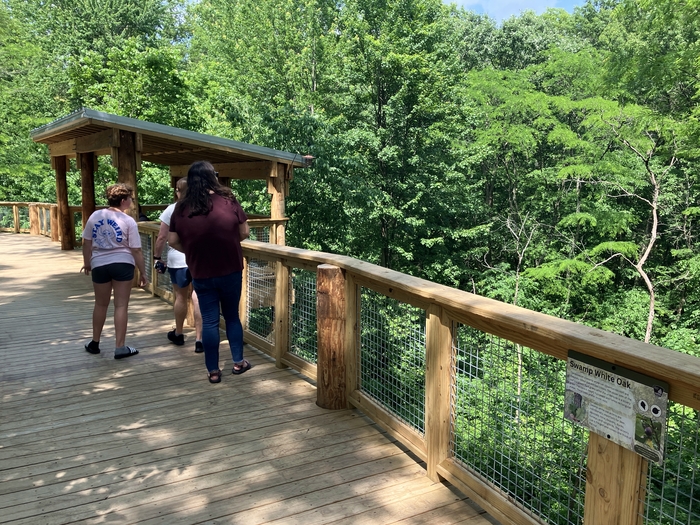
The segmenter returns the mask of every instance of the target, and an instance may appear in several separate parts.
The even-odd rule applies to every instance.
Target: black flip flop
[[[221,381],[221,370],[216,371],[208,372],[208,378],[210,383],[220,383]],[[212,375],[216,376],[216,379],[213,379]]]

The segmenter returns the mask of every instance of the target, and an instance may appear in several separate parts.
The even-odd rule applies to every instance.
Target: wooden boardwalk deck
[[[82,345],[89,340],[93,296],[90,279],[79,273],[81,258],[80,252],[63,252],[46,238],[0,233],[0,523],[23,524],[168,524],[225,523],[250,525],[268,523],[291,524],[492,524],[496,522],[454,488],[428,480],[423,466],[358,411],[326,411],[315,405],[315,387],[298,374],[277,368],[266,356],[247,346],[246,353],[254,368],[242,376],[224,375],[221,385],[208,384],[201,355],[194,354],[192,337],[184,347],[171,346],[164,336],[173,324],[170,305],[142,290],[132,292],[127,343],[140,349],[139,356],[114,361],[111,307],[99,355],[86,354]],[[227,344],[222,350],[223,369],[231,370]]]

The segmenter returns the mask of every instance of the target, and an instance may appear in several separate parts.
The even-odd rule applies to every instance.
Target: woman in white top
[[[180,346],[184,345],[185,341],[183,330],[188,308],[188,303],[191,298],[194,321],[195,333],[195,352],[200,354],[204,351],[202,341],[202,320],[197,297],[192,286],[192,277],[187,265],[185,254],[167,245],[166,258],[167,265],[161,261],[166,244],[171,219],[176,203],[171,203],[163,212],[160,217],[161,224],[155,244],[154,252],[155,268],[159,273],[163,273],[167,270],[170,275],[174,296],[174,304],[175,328],[167,334],[167,338],[174,344]],[[183,198],[187,190],[187,178],[180,178],[176,184],[176,192],[178,200]]]
[[[95,211],[87,221],[82,235],[83,243],[82,247],[84,264],[81,270],[92,277],[95,299],[92,321],[93,335],[91,342],[85,345],[85,350],[92,354],[100,354],[99,344],[113,290],[114,292],[115,360],[138,354],[138,350],[125,345],[128,316],[128,306],[135,267],[138,267],[140,274],[139,286],[145,286],[148,282],[146,276],[140,238],[135,220],[125,212],[132,205],[133,197],[132,187],[119,183],[108,187],[106,192],[109,208]]]

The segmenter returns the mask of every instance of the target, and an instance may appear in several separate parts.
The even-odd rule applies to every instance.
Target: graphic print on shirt
[[[121,243],[123,239],[123,233],[117,222],[111,219],[102,219],[94,224],[92,231],[92,240],[99,248],[106,249],[115,247],[117,243]]]

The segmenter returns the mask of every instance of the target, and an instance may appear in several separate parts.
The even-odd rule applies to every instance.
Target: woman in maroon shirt
[[[215,169],[208,161],[198,161],[189,168],[187,181],[188,187],[185,197],[179,201],[171,218],[168,242],[172,247],[185,253],[199,302],[203,325],[202,340],[210,383],[218,383],[222,380],[219,365],[219,317],[223,314],[233,361],[233,374],[241,374],[251,368],[250,363],[243,358],[243,332],[238,313],[242,281],[243,260],[240,242],[249,236],[249,228],[246,215],[230,189],[220,184]]]

